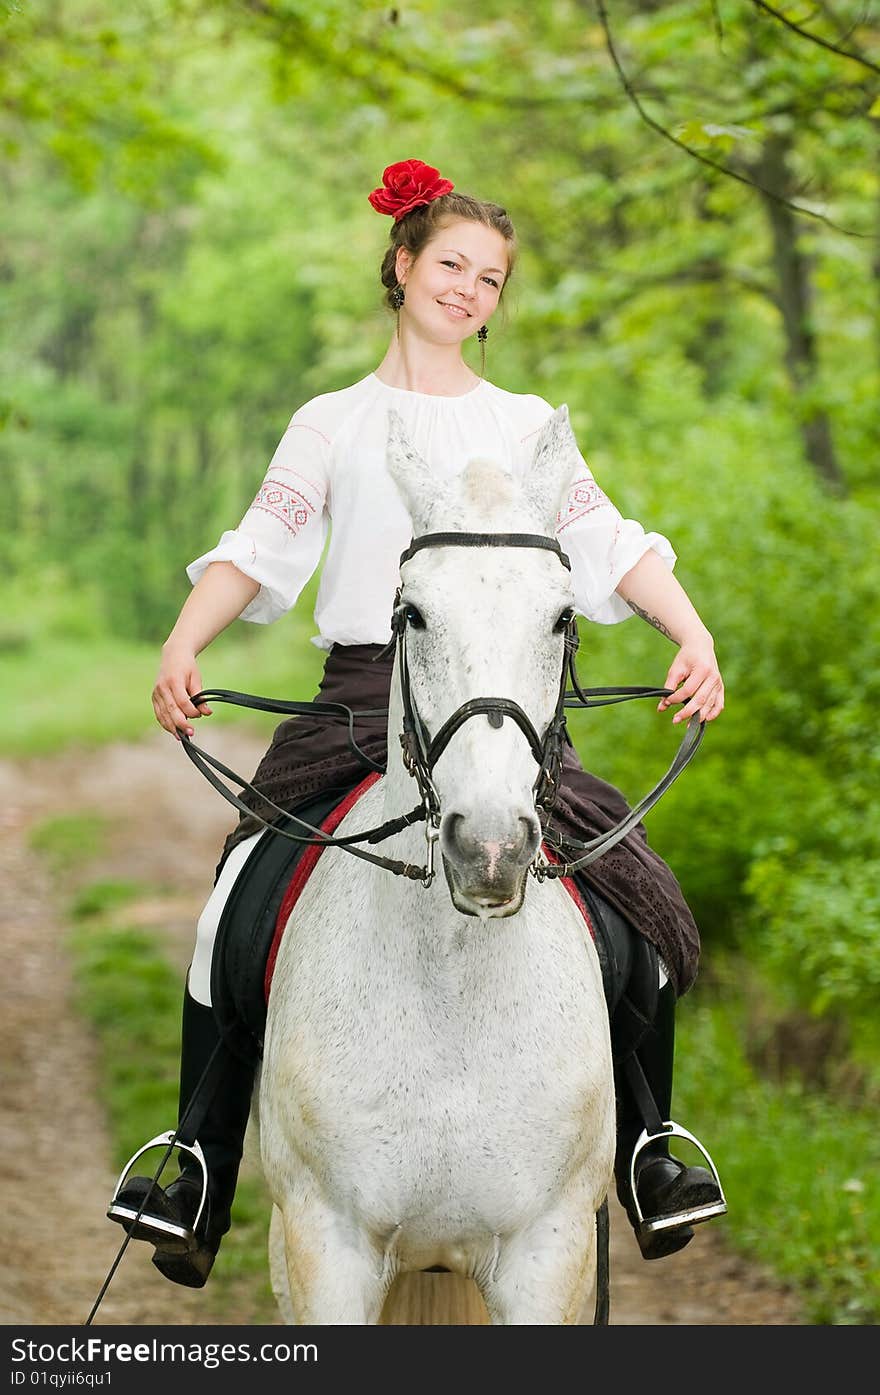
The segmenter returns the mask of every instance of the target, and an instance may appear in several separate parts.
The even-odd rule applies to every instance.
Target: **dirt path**
[[[70,751],[50,760],[0,761],[0,897],[2,1044],[5,1083],[0,1104],[0,1197],[4,1218],[4,1262],[0,1269],[0,1322],[7,1324],[83,1324],[118,1248],[121,1234],[104,1216],[115,1178],[109,1155],[94,1042],[71,1007],[71,973],[64,946],[64,900],[52,888],[43,862],[29,848],[29,829],[51,815],[94,811],[110,818],[103,854],[86,868],[86,882],[105,875],[160,886],[163,896],[136,904],[137,918],[155,929],[182,976],[189,958],[195,920],[211,885],[219,848],[235,812],[209,787],[172,740],[158,730],[138,745],[113,745],[96,752]],[[622,1211],[615,1203],[612,1210],[612,1325],[796,1325],[801,1321],[794,1298],[725,1246],[726,1219],[701,1228],[688,1249],[657,1264],[643,1262]],[[206,1316],[210,1291],[192,1292],[163,1280],[149,1262],[149,1246],[130,1245],[95,1320],[108,1325],[247,1323],[253,1320],[252,1297],[243,1289],[230,1311]],[[259,739],[218,723],[203,741],[235,770],[249,776],[263,748]]]

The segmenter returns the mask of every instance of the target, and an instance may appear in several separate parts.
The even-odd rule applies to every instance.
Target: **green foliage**
[[[744,888],[754,903],[750,919],[756,930],[756,954],[769,971],[816,1014],[844,1011],[850,1018],[875,1018],[880,984],[880,959],[877,952],[880,934],[880,893],[875,855],[880,828],[876,813],[860,856],[819,857],[816,853],[792,859],[793,845],[781,838],[779,850],[753,863]]]
[[[706,731],[702,748],[678,782],[646,819],[651,841],[675,868],[710,950],[723,943],[737,945],[812,1012],[845,1012],[865,1022],[876,1010],[876,972],[870,952],[880,933],[880,911],[875,893],[877,830],[874,794],[880,763],[875,721],[880,692],[880,624],[874,599],[880,591],[875,500],[831,498],[804,473],[795,444],[763,408],[720,397],[709,420],[700,420],[699,385],[690,374],[661,388],[659,372],[641,374],[639,420],[617,427],[621,448],[611,464],[605,451],[591,453],[589,415],[577,424],[583,448],[597,475],[622,508],[670,536],[680,556],[676,571],[713,633],[726,687],[727,710]],[[664,717],[622,708],[575,718],[571,724],[583,759],[636,800],[656,781],[679,740]],[[581,681],[662,683],[674,650],[633,621],[608,632],[581,624]],[[675,462],[675,489],[670,491],[668,462]]]
[[[730,1209],[721,1224],[738,1247],[793,1284],[805,1306],[806,1320],[817,1324],[872,1325],[880,1319],[880,1201],[873,1180],[880,1165],[875,1108],[832,1099],[794,1079],[780,1086],[759,1078],[744,1056],[744,1007],[732,977],[725,982],[724,996],[697,993],[683,1000],[678,1011],[677,1073],[673,1111],[678,1119],[687,1121],[707,1144],[721,1176]]]
[[[504,385],[568,400],[614,459],[634,431],[642,454],[664,396],[672,423],[681,374],[697,384],[696,423],[716,397],[757,401],[774,434],[822,409],[833,414],[843,468],[853,482],[874,480],[876,365],[869,351],[874,313],[866,248],[806,219],[801,236],[821,295],[813,325],[823,349],[813,380],[793,390],[781,358],[779,299],[765,209],[744,187],[690,161],[632,117],[607,58],[601,25],[585,23],[581,4],[546,0],[515,11],[495,0],[475,16],[428,5],[392,13],[334,4],[244,7],[236,0],[162,0],[145,12],[70,0],[58,13],[43,0],[12,15],[5,37],[5,132],[16,156],[1,302],[14,334],[3,357],[6,430],[0,448],[14,526],[0,529],[0,554],[6,569],[31,577],[51,560],[79,587],[97,584],[114,631],[155,642],[166,634],[185,592],[184,566],[242,514],[291,413],[307,396],[345,384],[375,366],[389,333],[376,278],[388,226],[367,208],[365,195],[396,147],[421,149],[468,187],[508,204],[521,230],[522,258],[490,345],[490,372]],[[617,6],[611,23],[633,58],[651,66],[653,114],[748,175],[765,139],[797,115],[797,160],[816,168],[856,221],[876,195],[870,127],[848,111],[864,73],[767,22],[755,26],[732,5],[722,53],[700,6]],[[729,122],[745,88],[755,108],[746,124]],[[761,112],[769,73],[775,85],[772,113]]]

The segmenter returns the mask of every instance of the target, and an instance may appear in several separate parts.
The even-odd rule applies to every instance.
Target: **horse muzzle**
[[[541,831],[537,816],[520,816],[488,838],[483,830],[478,838],[470,829],[479,825],[485,831],[485,820],[471,820],[460,813],[450,812],[441,819],[440,843],[447,880],[455,907],[463,914],[476,915],[483,919],[505,917],[516,913],[522,904],[527,873],[540,842]]]

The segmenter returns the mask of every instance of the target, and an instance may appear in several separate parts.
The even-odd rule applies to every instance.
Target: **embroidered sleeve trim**
[[[268,478],[261,485],[251,506],[252,510],[262,511],[277,519],[295,538],[317,511],[303,494],[284,481]]]
[[[557,533],[594,510],[611,505],[610,501],[592,477],[584,477],[575,481],[569,493],[566,503],[557,515]]]

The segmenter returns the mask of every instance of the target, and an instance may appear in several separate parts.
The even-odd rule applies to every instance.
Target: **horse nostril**
[[[518,851],[522,854],[527,852],[530,859],[537,850],[541,839],[541,826],[536,816],[523,816],[519,819],[522,826],[522,833]]]
[[[451,812],[443,817],[441,830],[442,836],[441,845],[445,843],[447,849],[450,853],[462,855],[464,851],[460,844],[459,834],[463,819],[463,815]]]

